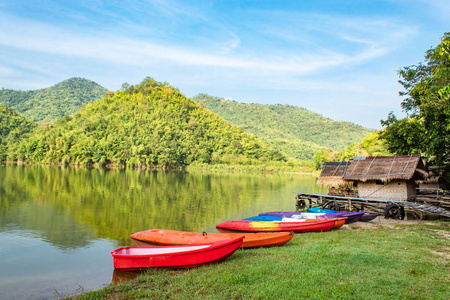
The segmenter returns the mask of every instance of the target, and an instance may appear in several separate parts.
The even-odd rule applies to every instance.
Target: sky
[[[94,81],[112,91],[119,90],[123,83],[138,84],[147,76],[161,82],[168,82],[188,97],[202,93],[243,103],[286,104],[302,107],[334,120],[347,121],[373,129],[381,129],[380,121],[392,111],[400,118],[404,116],[400,106],[402,99],[398,93],[403,90],[397,72],[400,68],[424,62],[425,51],[439,44],[445,32],[450,31],[450,0],[275,0],[271,1],[259,0],[201,0],[193,1],[171,0],[66,0],[0,0],[0,88],[30,90],[46,88],[72,77],[80,77]]]

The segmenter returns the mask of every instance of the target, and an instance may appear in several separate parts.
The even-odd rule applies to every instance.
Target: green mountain
[[[14,154],[16,160],[30,162],[66,164],[108,165],[142,167],[180,168],[194,163],[217,164],[244,164],[248,165],[275,162],[283,162],[287,159],[279,150],[275,150],[242,129],[229,123],[222,118],[187,98],[177,89],[170,86],[166,83],[160,83],[151,78],[146,78],[142,83],[114,93],[110,93],[102,99],[83,106],[73,117],[68,115],[50,124],[41,124],[30,138],[21,143]]]
[[[198,94],[191,99],[221,116],[226,120],[239,127],[255,135],[256,137],[265,141],[271,146],[280,150],[290,157],[296,158],[300,160],[312,160],[313,156],[319,149],[326,148],[330,148],[336,151],[342,150],[348,145],[356,142],[360,142],[369,134],[374,131],[349,122],[334,121],[302,108],[290,105],[276,105],[246,104],[228,100],[203,94]]]
[[[0,162],[6,159],[11,147],[16,144],[36,127],[36,123],[33,122],[18,114],[11,109],[3,105],[0,105]]]
[[[100,99],[105,95],[107,89],[92,81],[81,78],[70,78],[51,87],[39,90],[20,91],[9,89],[4,89],[0,90],[0,103],[13,109],[17,112],[36,122],[40,122],[44,120],[51,122],[66,115],[72,115],[84,104]]]

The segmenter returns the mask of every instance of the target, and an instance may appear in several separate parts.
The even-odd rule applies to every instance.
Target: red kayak
[[[315,219],[302,222],[282,222],[272,221],[274,222],[266,221],[249,221],[243,220],[229,221],[218,224],[216,227],[220,232],[233,232],[237,231],[242,232],[273,232],[292,231],[296,233],[313,232],[318,232],[331,230],[335,225],[336,221],[333,219],[329,219],[323,220]]]
[[[132,271],[155,267],[160,268],[187,268],[196,267],[212,263],[221,262],[233,254],[242,244],[244,236],[238,238],[219,241],[213,243],[197,245],[164,246],[144,247],[123,247],[116,249],[111,252],[113,259],[114,267],[121,271]]]

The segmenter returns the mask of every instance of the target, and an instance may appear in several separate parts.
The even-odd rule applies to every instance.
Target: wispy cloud
[[[322,108],[317,112],[336,111],[332,104],[341,101],[347,106],[362,105],[361,99],[374,102],[365,107],[398,106],[396,69],[417,62],[429,46],[437,44],[436,36],[441,36],[449,22],[444,16],[450,12],[450,4],[444,0],[375,0],[371,3],[348,1],[340,2],[319,0],[307,4],[303,1],[226,1],[140,0],[124,2],[117,0],[84,0],[76,1],[44,0],[40,1],[4,0],[0,4],[0,86],[28,89],[45,83],[45,87],[73,76],[90,77],[111,89],[119,88],[122,82],[137,82],[146,76],[154,76],[157,80],[168,81],[190,94],[206,92],[216,96],[231,96],[236,99],[270,103],[272,99],[291,99],[289,103]]]
[[[57,28],[51,25],[40,22],[2,16],[1,26],[8,29],[0,32],[0,44],[25,50],[62,55],[83,57],[103,61],[132,65],[148,65],[162,61],[176,64],[227,68],[258,71],[266,71],[287,72],[298,75],[302,75],[322,69],[352,63],[358,63],[385,55],[388,51],[387,42],[395,32],[390,32],[383,40],[376,36],[373,40],[363,39],[339,32],[334,35],[334,39],[338,38],[342,42],[347,41],[354,44],[358,44],[357,51],[339,51],[339,49],[324,49],[316,52],[306,49],[296,54],[280,50],[249,57],[251,50],[241,47],[239,35],[233,33],[232,38],[224,41],[215,41],[220,44],[212,52],[209,48],[186,46],[179,43],[166,43],[132,37],[120,36],[113,36],[109,33],[91,31],[81,35],[68,29]],[[239,53],[232,52],[240,46]],[[335,26],[332,22],[329,26]]]

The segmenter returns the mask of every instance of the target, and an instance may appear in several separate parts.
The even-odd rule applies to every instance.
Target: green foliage
[[[314,165],[315,169],[319,170],[325,162],[334,161],[336,160],[336,156],[337,154],[333,149],[329,148],[323,148],[321,149],[315,153],[313,161],[314,161]]]
[[[336,157],[338,161],[347,161],[356,157],[357,156],[370,156],[368,152],[363,148],[361,143],[354,143],[348,146],[342,151],[337,154]]]
[[[80,78],[71,78],[46,89],[27,91],[19,91],[8,89],[4,89],[0,90],[0,103],[14,109],[17,112],[36,122],[41,122],[44,120],[51,122],[66,115],[72,115],[84,104],[95,101],[105,96],[107,90],[95,82]]]
[[[193,102],[167,83],[161,83],[147,77],[142,83],[110,94],[102,99],[82,107],[74,116],[66,116],[49,125],[43,122],[31,137],[19,145],[19,151],[14,159],[30,162],[63,164],[104,165],[139,167],[182,168],[194,162],[207,164],[234,163],[248,165],[278,161],[287,161],[286,157],[279,151],[271,148],[242,129],[232,125],[217,115]]]
[[[363,141],[360,143],[362,148],[367,152],[369,156],[388,156],[392,155],[392,154],[387,148],[384,142],[380,137],[381,131],[374,131],[374,132],[365,137]]]
[[[194,101],[201,104],[233,124],[242,128],[268,143],[273,147],[282,151],[291,157],[301,160],[307,160],[312,161],[315,153],[322,148],[330,148],[336,151],[342,150],[348,145],[352,143],[361,141],[372,130],[350,123],[333,121],[317,114],[302,108],[289,105],[275,105],[245,104],[227,100],[203,94],[199,94],[192,98]]]
[[[421,154],[429,157],[431,163],[436,165],[443,173],[444,177],[450,174],[450,51],[450,33],[445,33],[439,45],[427,51],[425,57],[425,63],[406,67],[399,70],[400,82],[405,90],[399,94],[406,97],[400,105],[407,114],[406,118],[398,120],[391,112],[386,120],[380,121],[385,127],[381,136],[385,141],[390,151],[399,154]],[[446,183],[450,187],[450,177]]]
[[[36,124],[22,116],[18,114],[11,109],[3,105],[0,105],[0,161],[3,161],[7,158],[8,154],[15,151],[14,147],[19,141],[28,135],[34,128]]]
[[[367,135],[361,143],[354,143],[348,146],[344,150],[339,152],[336,156],[338,161],[347,161],[357,156],[387,156],[392,155],[388,150],[384,143],[380,138],[380,131],[376,131],[368,135]]]
[[[366,136],[362,142],[358,143],[354,143],[349,145],[343,150],[339,152],[335,152],[333,149],[327,148],[323,148],[317,152],[314,157],[314,166],[316,169],[320,169],[326,161],[347,161],[356,157],[357,156],[385,156],[392,155],[388,150],[383,141],[380,137],[380,131],[374,131],[374,132]]]

